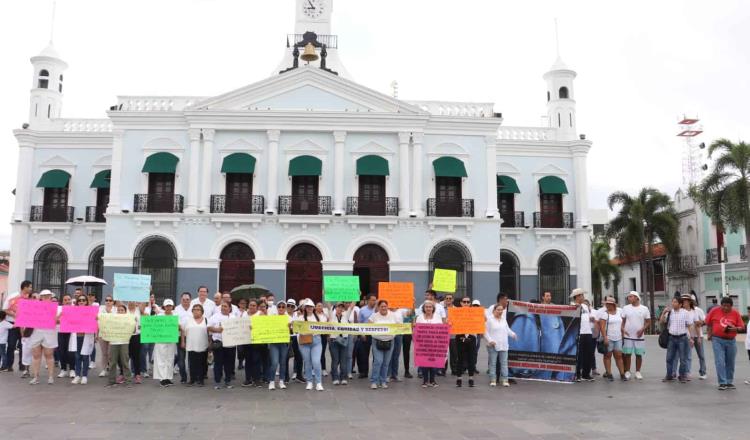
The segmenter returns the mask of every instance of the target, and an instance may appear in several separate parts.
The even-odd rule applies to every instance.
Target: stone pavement
[[[300,384],[291,385],[286,391],[238,388],[216,391],[211,388],[188,388],[178,385],[161,390],[153,379],[131,388],[106,388],[95,370],[87,386],[71,385],[68,379],[32,387],[15,374],[0,373],[0,425],[3,439],[148,439],[152,438],[209,439],[416,439],[642,439],[746,439],[744,420],[750,401],[750,387],[742,383],[750,374],[750,367],[744,345],[738,341],[736,391],[717,391],[711,349],[707,347],[709,379],[704,382],[696,378],[688,384],[663,384],[665,350],[658,348],[655,338],[650,338],[644,368],[645,380],[609,383],[600,379],[593,383],[561,384],[522,382],[510,388],[489,389],[485,376],[480,379],[478,387],[456,389],[451,378],[442,378],[437,389],[421,389],[417,377],[394,384],[387,390],[369,390],[367,380],[355,378],[349,387],[332,387],[329,377],[324,380],[326,392],[306,392]],[[485,371],[486,353],[482,347],[478,368]],[[697,377],[697,360],[694,356],[693,371]]]

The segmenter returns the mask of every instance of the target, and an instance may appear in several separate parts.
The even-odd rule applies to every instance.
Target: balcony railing
[[[681,275],[693,275],[697,274],[698,260],[696,255],[685,255],[678,257],[668,259],[668,275],[672,276]]]
[[[431,198],[427,200],[427,216],[444,217],[474,217],[474,199],[441,199]]]
[[[335,49],[338,47],[337,42],[337,35],[328,35],[319,34],[317,37],[317,41],[322,44],[325,44],[328,49]],[[303,41],[303,34],[287,34],[287,42],[293,44]]]
[[[501,227],[506,228],[511,228],[516,227],[520,228],[525,226],[525,217],[523,211],[516,211],[512,213],[506,213],[504,216],[501,212],[501,217],[503,220]]]
[[[105,214],[106,210],[106,206],[86,206],[86,222],[93,223],[102,223],[106,221],[104,214]]]
[[[358,215],[381,216],[397,216],[399,208],[398,202],[398,198],[394,197],[388,197],[383,200],[379,199],[372,199],[356,197],[347,197],[346,210],[346,215]]]
[[[210,206],[210,212],[216,214],[263,214],[265,209],[264,197],[259,195],[248,195],[237,196],[217,195],[211,195]]]
[[[59,207],[43,206],[31,206],[30,219],[31,222],[74,222],[74,207],[72,206]]]
[[[558,213],[554,213],[534,212],[533,215],[534,228],[563,228],[568,229],[573,228],[573,213],[568,212]]]
[[[134,197],[133,212],[140,213],[183,213],[184,199],[182,195],[160,194],[135,194]]]
[[[740,260],[743,261],[747,261],[747,252],[746,247],[743,243],[743,245],[740,245]]]
[[[718,264],[722,262],[720,253],[718,248],[713,248],[709,249],[706,249],[705,254],[705,265]],[[723,251],[724,256],[726,256],[726,249],[724,246]]]
[[[287,214],[298,215],[331,215],[332,211],[331,196],[279,196],[278,207],[278,213],[281,215]]]

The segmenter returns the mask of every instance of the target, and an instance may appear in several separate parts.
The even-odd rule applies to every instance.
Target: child
[[[13,324],[7,321],[6,318],[7,315],[5,311],[0,311],[0,365],[3,365],[6,352],[8,337],[9,330],[13,328]]]

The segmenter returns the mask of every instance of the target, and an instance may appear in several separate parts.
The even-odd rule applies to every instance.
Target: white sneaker
[[[293,373],[291,377],[291,379],[292,381],[296,379],[297,378],[297,374],[295,373]]]
[[[348,384],[347,380],[341,380],[340,384],[343,385],[348,385]]]
[[[89,366],[90,369],[95,369],[96,367],[96,366],[95,362],[91,362]]]
[[[496,381],[491,381],[490,383],[490,387],[496,387],[497,385]]]
[[[369,386],[371,387],[369,388],[374,390],[378,388],[377,384],[373,383]]]
[[[637,371],[635,374],[635,378],[638,380],[642,380],[643,378],[643,377],[640,371]]]
[[[335,380],[331,383],[335,386],[339,385],[340,383],[340,381],[339,380]]]
[[[269,381],[268,389],[271,390],[275,390],[276,386],[275,388],[275,382],[271,381],[270,383]]]
[[[150,376],[148,372],[145,372],[143,375],[144,378],[150,378]]]
[[[306,390],[312,390],[313,388],[313,383],[311,382],[307,382],[306,386]]]
[[[71,370],[69,373],[69,377],[73,378],[76,377],[75,371]]]
[[[381,388],[385,389],[389,388],[388,387],[387,383],[383,383],[385,384],[382,384]]]
[[[319,383],[317,384],[315,389],[318,391],[324,391],[324,386],[323,388],[322,383]]]
[[[87,385],[88,382],[87,377],[82,377],[81,380],[80,384],[83,385]]]
[[[700,380],[704,380],[707,379],[707,375],[705,374],[701,375],[699,377]]]
[[[105,369],[101,371],[100,372],[98,376],[101,377],[106,377],[108,374],[108,370]]]
[[[283,380],[280,380],[279,383],[279,388],[281,389],[285,389],[287,388]]]
[[[38,378],[34,378],[28,383],[31,385],[35,385],[40,383]]]
[[[353,375],[351,374],[352,373],[348,374],[348,379],[351,380],[353,379]]]
[[[71,381],[71,384],[80,384],[81,382],[81,378],[77,376]]]
[[[509,381],[507,380],[503,380],[502,385],[504,387],[510,387]]]
[[[50,385],[54,384],[54,379],[53,377],[49,377],[47,383]]]
[[[322,372],[322,376],[325,377],[329,376],[328,375],[328,374],[327,370],[323,370]]]
[[[631,379],[631,375],[630,371],[626,371],[625,373],[625,377],[628,381],[629,380]]]
[[[63,378],[67,376],[69,374],[66,371],[62,370],[61,370],[59,374],[56,376],[59,378]]]

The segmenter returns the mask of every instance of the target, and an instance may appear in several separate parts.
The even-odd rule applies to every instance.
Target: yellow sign
[[[435,269],[434,272],[432,288],[435,291],[440,292],[451,293],[455,293],[456,289],[456,278],[457,274],[455,270],[441,269]]]
[[[99,334],[100,338],[111,343],[128,343],[131,337],[135,332],[135,328],[136,324],[134,315],[130,314],[100,314],[98,318],[99,322]]]
[[[290,339],[289,322],[289,315],[260,315],[252,317],[252,344],[289,343]]]

